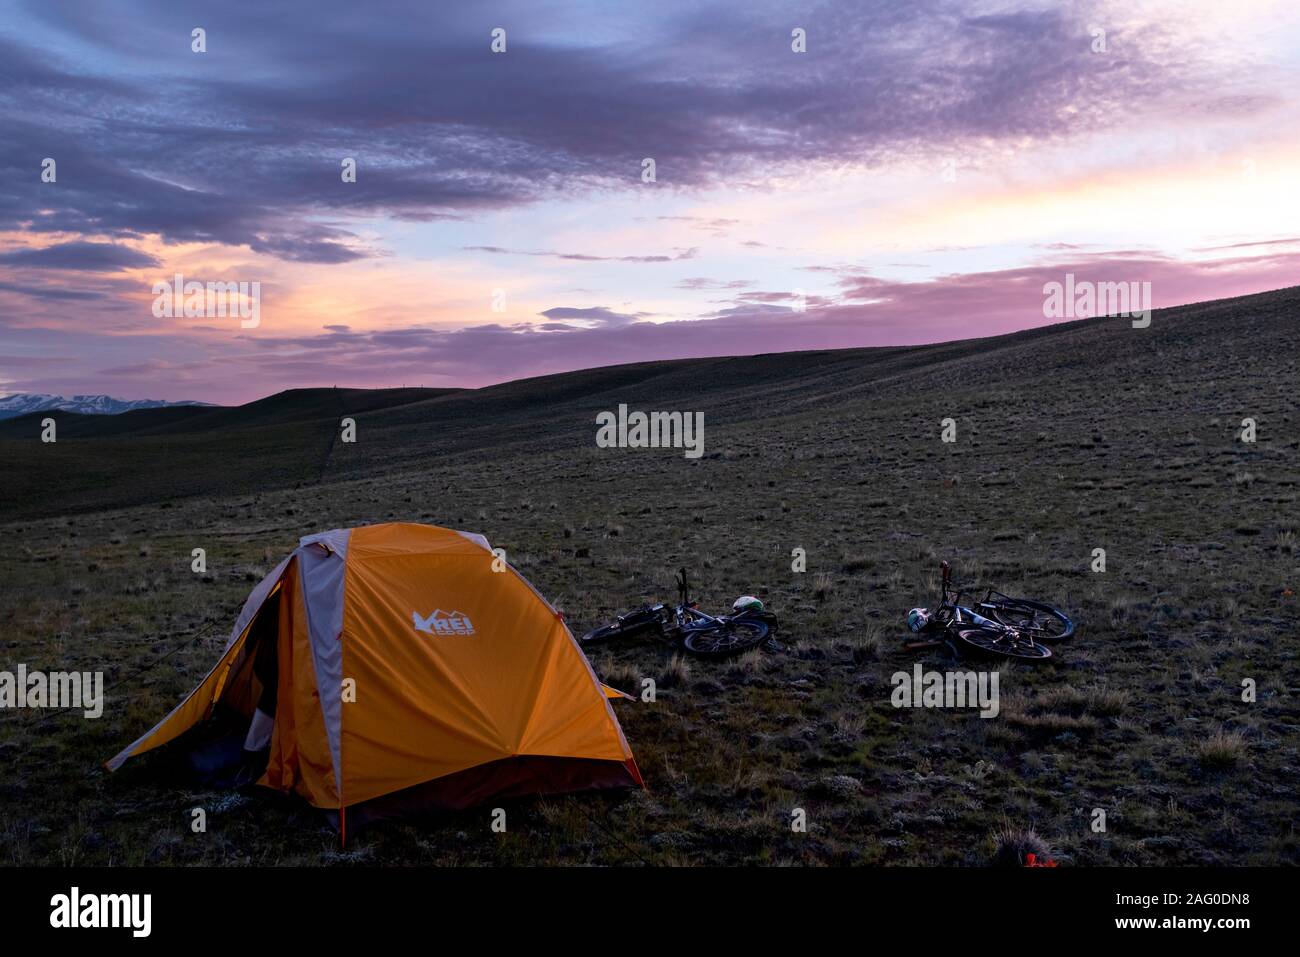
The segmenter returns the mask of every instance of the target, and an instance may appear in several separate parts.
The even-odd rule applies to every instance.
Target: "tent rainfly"
[[[250,593],[216,666],[163,721],[106,763],[110,770],[211,720],[218,711],[244,735],[243,753],[265,756],[258,784],[298,794],[330,815],[345,834],[348,823],[427,807],[464,808],[502,797],[643,785],[641,776],[608,699],[621,694],[601,685],[559,613],[512,567],[498,559],[481,535],[422,525],[395,523],[329,531],[309,536]]]

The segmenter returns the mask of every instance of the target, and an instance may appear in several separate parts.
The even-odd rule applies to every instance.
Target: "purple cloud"
[[[555,321],[568,319],[605,326],[622,326],[641,320],[650,314],[642,312],[634,313],[619,313],[604,307],[579,308],[575,307],[555,307],[542,312],[541,315],[552,321],[555,328],[579,328],[562,325]]]
[[[89,5],[62,0],[20,3],[40,30],[17,28],[1,41],[0,229],[132,237],[155,232],[169,241],[240,244],[289,260],[337,265],[376,253],[335,222],[342,218],[453,219],[593,188],[641,189],[640,162],[654,155],[662,188],[732,185],[803,165],[877,164],[904,156],[938,156],[1099,128],[1147,112],[1213,101],[1224,77],[1185,45],[1166,44],[1153,26],[1118,37],[1104,61],[1090,55],[1085,40],[1096,2],[987,16],[968,16],[960,2],[822,4],[800,11],[811,44],[807,55],[790,54],[788,12],[748,3],[647,12],[629,8],[603,10],[599,43],[584,7],[540,11],[516,4],[450,5],[390,3],[381,17],[350,8],[315,17],[305,3],[203,9],[211,43],[205,55],[188,50],[197,10],[172,0],[115,0]],[[485,22],[511,24],[509,53],[490,54]],[[40,183],[35,170],[46,155],[59,162],[58,183]],[[1231,104],[1237,114],[1265,109],[1272,100],[1257,95]],[[349,156],[357,161],[357,182],[342,183],[339,163]],[[695,223],[715,232],[731,224],[719,217]]]
[[[0,266],[12,266],[28,268],[112,272],[130,268],[156,267],[162,264],[155,257],[133,248],[113,243],[74,241],[42,247],[26,247],[0,252]]]

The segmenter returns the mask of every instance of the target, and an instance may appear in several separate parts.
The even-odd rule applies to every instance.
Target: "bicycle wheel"
[[[580,637],[579,641],[581,645],[595,645],[614,638],[629,637],[652,630],[661,623],[659,617],[653,614],[649,609],[625,616],[607,625],[591,630]]]
[[[1008,631],[1004,631],[987,628],[970,627],[956,629],[955,636],[961,643],[981,656],[1019,659],[1024,660],[1041,661],[1052,657],[1051,649],[1035,641],[1031,638]]]
[[[993,618],[1002,624],[1015,629],[1039,643],[1048,644],[1066,640],[1074,634],[1075,626],[1072,620],[1058,609],[1044,603],[1025,599],[998,600],[992,603]]]
[[[743,620],[722,620],[697,626],[689,626],[684,629],[683,644],[688,651],[700,657],[723,658],[739,654],[761,644],[770,635],[770,627],[764,621],[747,619]]]

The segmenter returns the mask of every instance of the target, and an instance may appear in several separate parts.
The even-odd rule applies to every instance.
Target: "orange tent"
[[[220,660],[198,686],[162,721],[106,764],[113,771],[132,757],[171,741],[212,716],[217,705],[266,728],[270,755],[259,783],[303,798],[352,821],[420,807],[468,807],[492,798],[641,785],[641,777],[607,697],[619,694],[600,684],[560,615],[516,570],[495,556],[483,536],[415,524],[383,524],[312,534],[253,590],[238,618]]]

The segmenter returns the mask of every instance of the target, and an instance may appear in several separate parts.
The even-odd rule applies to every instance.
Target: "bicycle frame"
[[[704,612],[698,608],[698,603],[691,600],[689,592],[689,585],[685,568],[681,568],[678,573],[677,584],[679,595],[679,604],[668,613],[674,626],[681,629],[731,623],[756,618],[767,623],[774,632],[776,626],[776,618],[770,614],[756,613],[746,610],[738,613],[714,616]]]
[[[679,571],[677,583],[679,595],[679,603],[670,613],[677,627],[687,627],[694,623],[719,623],[723,618],[712,616],[698,609],[690,599],[686,569],[682,567]]]
[[[622,625],[642,619],[648,616],[655,620],[655,626],[661,635],[671,631],[706,625],[714,625],[729,620],[728,616],[716,617],[699,610],[690,599],[688,582],[685,567],[679,570],[677,582],[679,601],[674,607],[661,602],[630,613],[617,616],[615,621]]]
[[[599,642],[616,635],[627,635],[650,631],[660,638],[679,642],[688,652],[705,657],[727,657],[758,646],[775,632],[777,623],[775,615],[760,608],[748,607],[732,614],[711,615],[699,609],[697,603],[691,599],[689,582],[686,569],[680,568],[677,577],[678,601],[674,606],[661,602],[616,617],[612,624],[594,629],[580,638],[582,644]]]
[[[941,603],[930,616],[930,623],[921,630],[931,632],[932,641],[909,644],[909,648],[929,647],[945,642],[955,651],[954,642],[973,645],[983,651],[1006,657],[1036,659],[1051,658],[1051,649],[1036,640],[1036,634],[1044,633],[1045,629],[1035,627],[1032,618],[1029,626],[1022,626],[1017,618],[1010,623],[1004,620],[1004,609],[1017,606],[1050,610],[1070,628],[1070,622],[1060,612],[1027,599],[1016,599],[989,588],[983,600],[965,604],[967,593],[953,584],[950,565],[944,560],[941,564]],[[978,609],[987,610],[992,617],[981,614]]]
[[[1001,631],[1008,630],[1006,625],[981,615],[971,607],[962,604],[962,600],[966,593],[959,588],[954,589],[951,578],[951,568],[946,561],[942,562],[941,604],[934,615],[946,626],[951,623],[964,624]],[[977,604],[988,608],[992,596],[1001,594],[991,589],[986,594],[984,601]]]
[[[665,610],[666,606],[662,603],[658,603],[654,605],[640,610],[617,616],[615,621],[622,624],[648,614],[653,614],[657,615]]]

